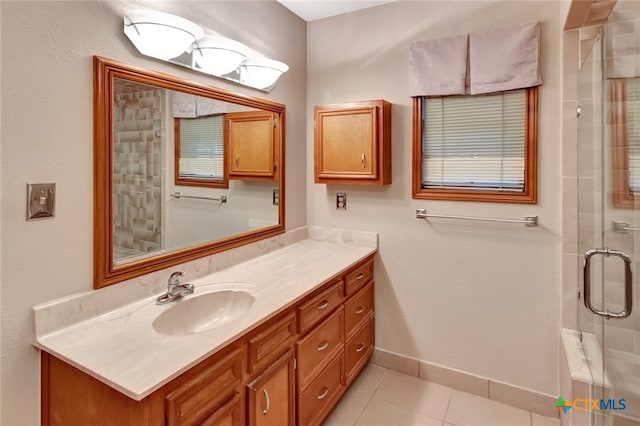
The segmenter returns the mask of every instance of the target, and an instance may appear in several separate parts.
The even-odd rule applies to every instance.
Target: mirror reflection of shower
[[[134,258],[144,254],[156,252],[161,249],[162,216],[161,211],[161,182],[163,114],[162,110],[164,91],[159,88],[138,83],[115,84],[113,126],[114,146],[113,182],[114,188],[113,252],[114,259]]]

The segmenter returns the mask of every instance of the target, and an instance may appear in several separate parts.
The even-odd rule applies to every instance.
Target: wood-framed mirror
[[[285,105],[235,93],[157,72],[149,71],[96,56],[94,60],[94,288],[99,288],[262,239],[284,232],[284,169]],[[198,126],[181,135],[174,125],[179,121],[186,126],[197,121]],[[181,149],[176,149],[175,142],[182,143]]]

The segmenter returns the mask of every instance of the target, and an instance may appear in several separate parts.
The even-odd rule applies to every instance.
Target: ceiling
[[[391,2],[397,0],[351,0],[347,1],[337,0],[276,0],[307,22],[355,11]]]

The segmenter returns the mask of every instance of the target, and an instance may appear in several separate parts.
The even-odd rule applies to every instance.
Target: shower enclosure
[[[578,396],[598,401],[590,407],[590,426],[640,425],[640,137],[640,4],[636,2],[618,2],[603,27],[589,55],[581,65],[578,75],[578,236],[579,252],[585,255],[581,266],[578,323],[583,348],[592,377],[591,395]]]

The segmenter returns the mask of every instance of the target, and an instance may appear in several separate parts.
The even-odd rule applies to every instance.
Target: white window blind
[[[525,186],[526,96],[525,89],[497,94],[477,96],[430,98],[423,98],[422,171],[422,184],[425,189],[451,188],[524,192]]]
[[[627,139],[629,154],[629,188],[632,193],[640,193],[640,78],[625,79],[626,103],[626,115]]]
[[[223,179],[224,139],[224,116],[218,115],[216,116],[206,116],[190,119],[183,118],[180,122],[180,149],[179,176],[186,177]]]

